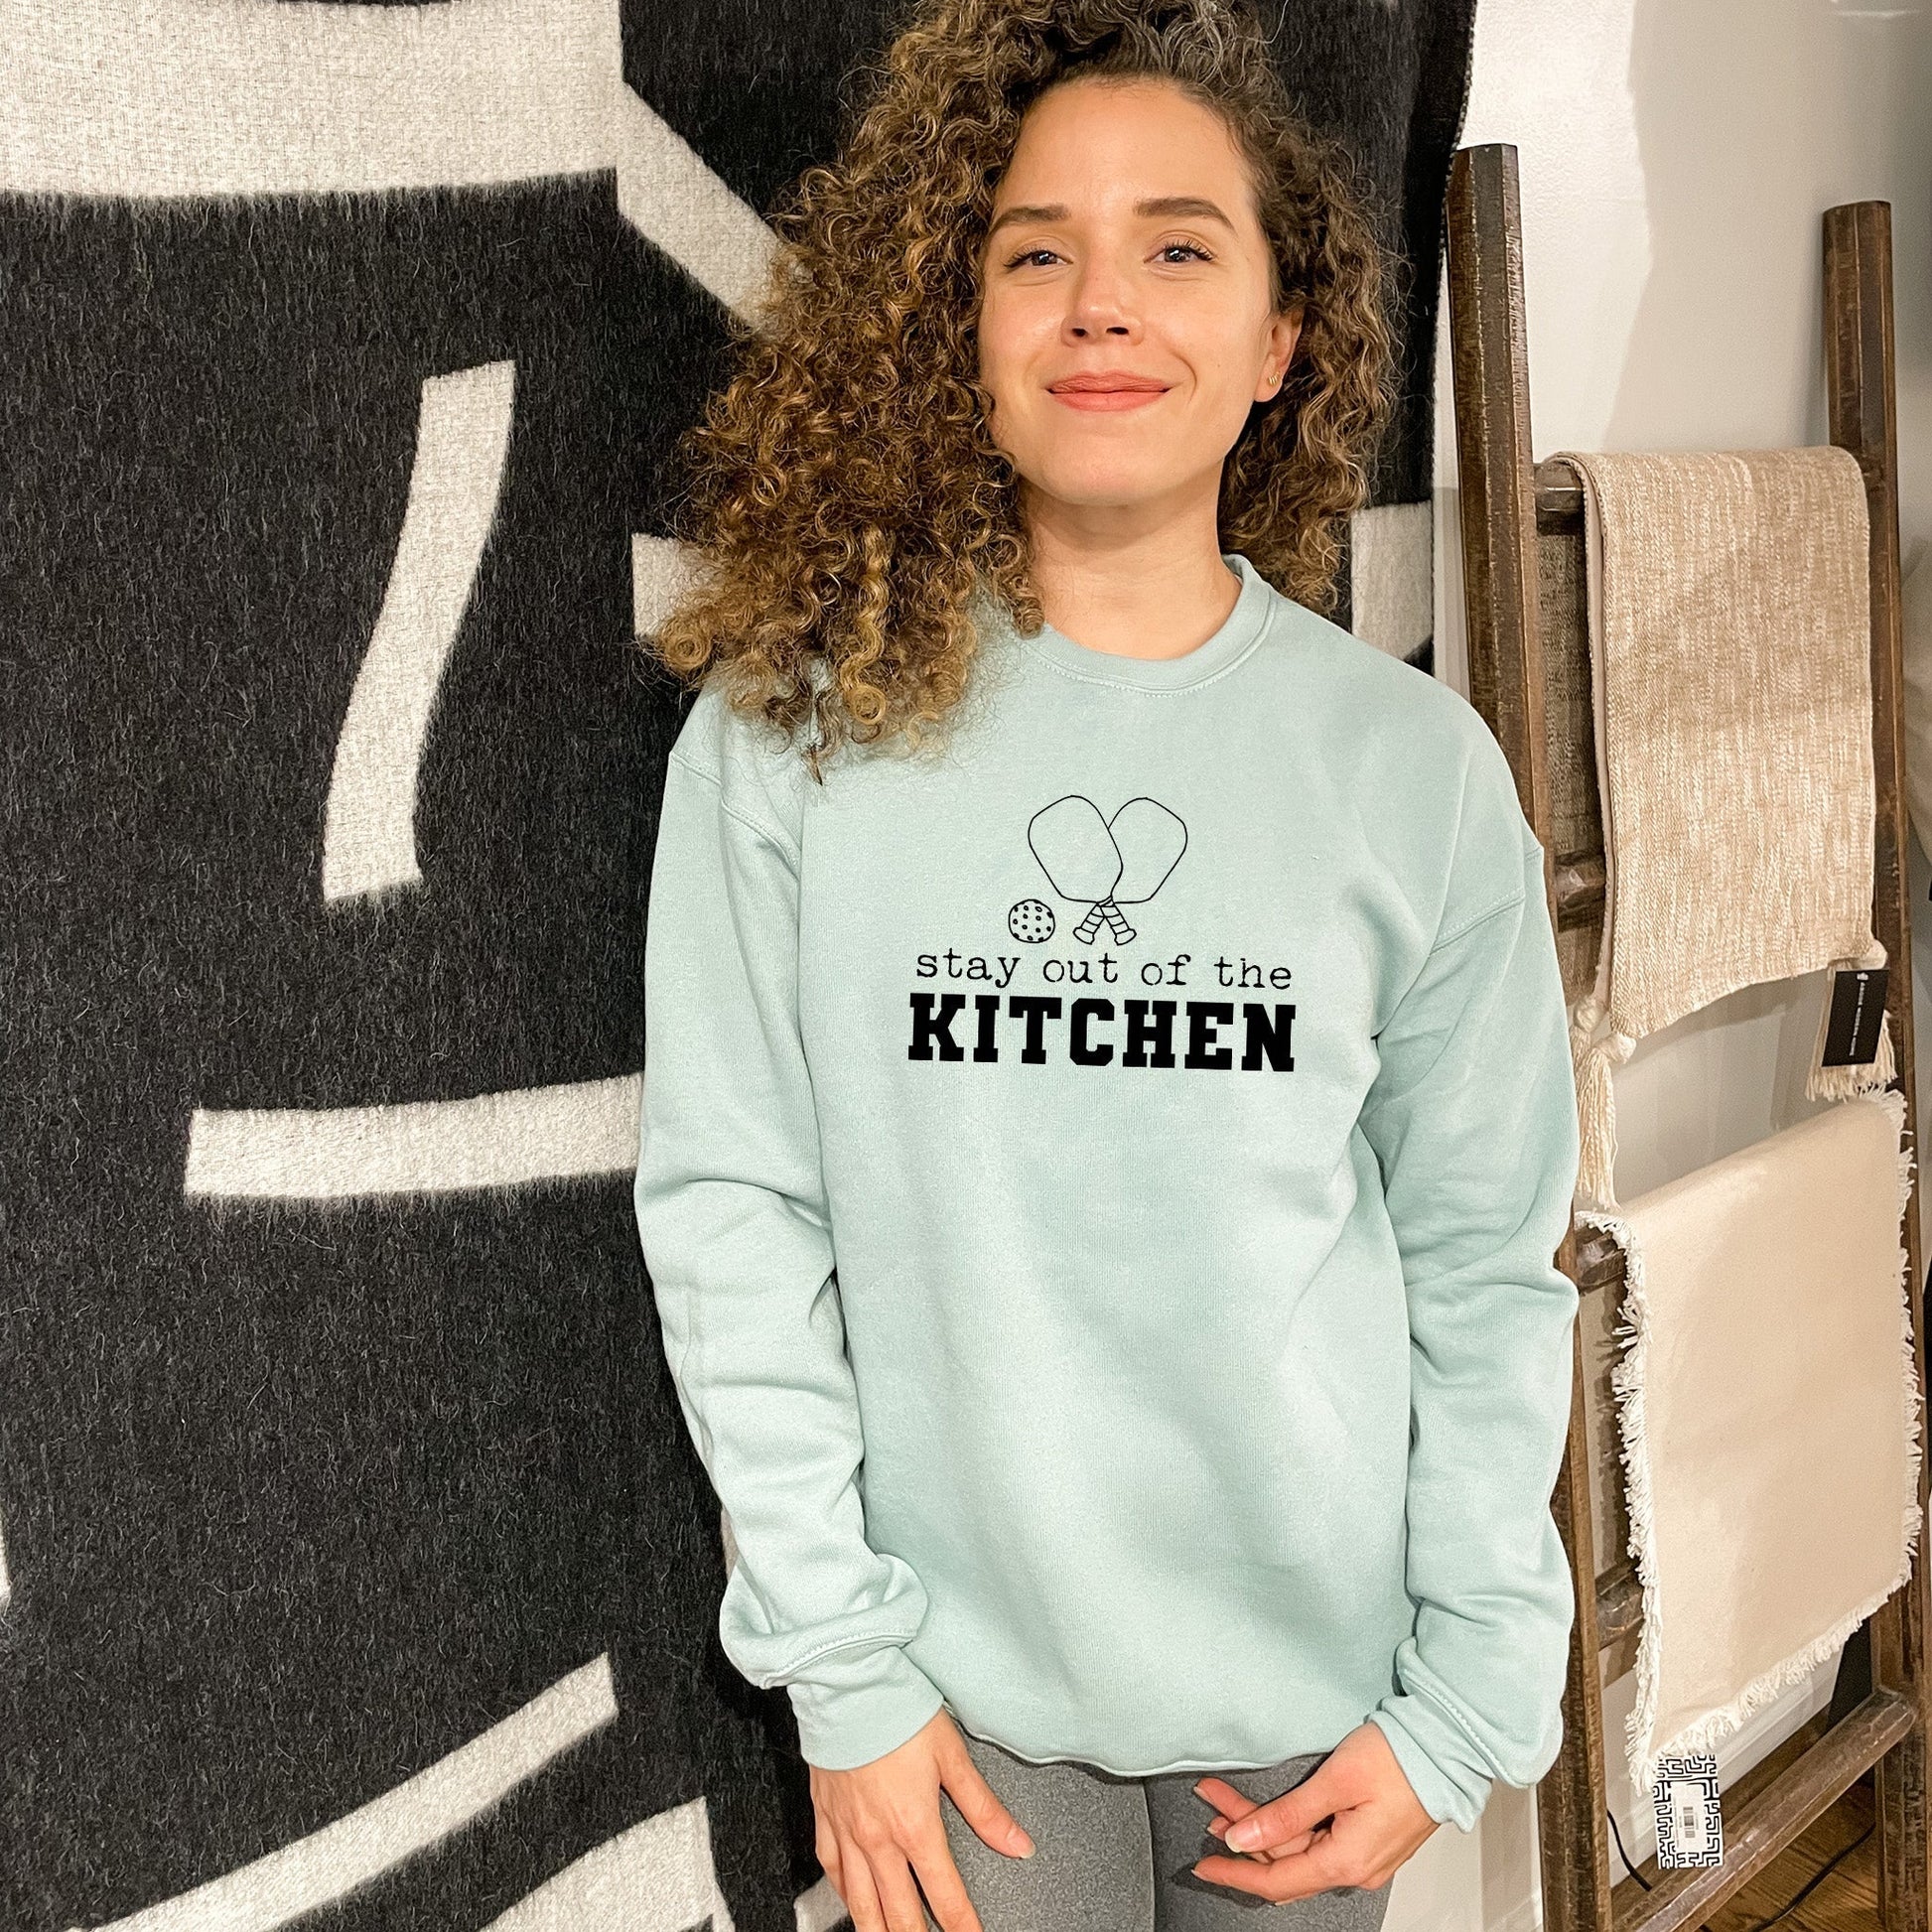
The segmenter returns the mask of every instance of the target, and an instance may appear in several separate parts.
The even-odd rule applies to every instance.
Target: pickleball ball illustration
[[[1030,943],[1040,943],[1052,937],[1056,924],[1055,915],[1050,905],[1035,897],[1018,900],[1010,910],[1008,918],[1009,930],[1016,939]]]
[[[1073,931],[1080,940],[1091,943],[1104,919],[1117,943],[1126,944],[1136,936],[1120,906],[1150,900],[1170,877],[1188,843],[1184,822],[1169,808],[1148,796],[1136,796],[1120,806],[1109,820],[1085,795],[1069,794],[1036,812],[1029,823],[1028,841],[1054,891],[1063,898],[1089,905]]]

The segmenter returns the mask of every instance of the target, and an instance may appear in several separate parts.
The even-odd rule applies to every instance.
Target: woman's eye
[[[1210,261],[1215,258],[1201,245],[1187,241],[1175,241],[1159,245],[1156,258],[1170,262]],[[1013,269],[1021,267],[1050,265],[1061,259],[1055,250],[1045,244],[1018,252],[1006,260],[1006,268]]]

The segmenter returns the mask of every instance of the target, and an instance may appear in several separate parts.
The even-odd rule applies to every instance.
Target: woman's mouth
[[[1167,393],[1171,385],[1156,378],[1121,371],[1117,372],[1085,372],[1047,384],[1048,392],[1067,407],[1089,412],[1129,410],[1152,403]]]

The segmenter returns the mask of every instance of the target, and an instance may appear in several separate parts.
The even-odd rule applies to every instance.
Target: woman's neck
[[[1050,517],[1034,522],[1034,586],[1047,623],[1092,651],[1110,651],[1122,657],[1184,657],[1226,623],[1241,583],[1223,560],[1214,518],[1196,518],[1130,537],[1100,537],[1057,528]]]

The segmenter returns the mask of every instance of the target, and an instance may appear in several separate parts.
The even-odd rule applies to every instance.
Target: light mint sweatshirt
[[[1530,1785],[1555,1761],[1574,1596],[1550,1502],[1569,1423],[1576,1290],[1553,1262],[1570,1214],[1579,1141],[1566,1015],[1538,846],[1498,744],[1462,696],[1285,598],[1235,557],[1241,592],[1223,627],[1180,658],[1136,660],[992,621],[944,744],[911,754],[843,748],[818,785],[801,761],[704,688],[671,753],[650,886],[638,1225],[680,1402],[737,1547],[719,1615],[725,1653],[755,1685],[787,1687],[809,1762],[852,1768],[905,1741],[938,1711],[1028,1759],[1078,1758],[1122,1775],[1267,1765],[1376,1723],[1430,1816],[1471,1830],[1494,1780]]]

